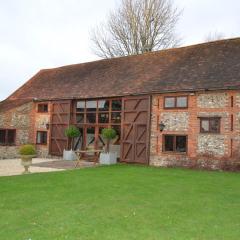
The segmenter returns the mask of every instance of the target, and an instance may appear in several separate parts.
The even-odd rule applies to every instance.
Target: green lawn
[[[223,240],[240,239],[240,175],[236,173],[206,172],[178,169],[166,169],[138,166],[118,165],[120,166],[102,167],[51,173],[34,174],[22,176],[6,177],[0,177],[0,240],[54,240],[70,239],[75,240],[89,239],[104,240],[126,239],[147,240],[172,240],[176,239],[189,240],[201,240],[210,239]]]

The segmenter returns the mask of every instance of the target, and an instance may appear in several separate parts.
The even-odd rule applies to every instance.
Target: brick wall
[[[239,148],[240,138],[240,93],[235,91],[230,91],[222,92],[200,92],[188,94],[188,108],[184,109],[164,109],[164,96],[177,96],[186,95],[186,93],[170,94],[164,94],[154,95],[152,101],[152,105],[150,151],[150,164],[157,166],[167,166],[171,165],[178,166],[183,166],[191,164],[195,161],[202,160],[202,156],[213,155],[213,164],[216,164],[216,161],[220,159],[230,159],[235,151]],[[187,153],[167,153],[163,152],[163,135],[165,134],[187,135],[188,142],[187,147]],[[200,133],[200,121],[199,117],[214,117],[216,116],[221,118],[221,127],[220,134]],[[160,132],[159,127],[159,123],[162,121],[165,125],[163,132]],[[232,119],[231,115],[233,115],[233,128],[232,125]]]
[[[41,104],[48,104],[48,112],[44,113],[39,113],[37,110],[38,104],[40,103],[35,103],[34,108],[35,115],[34,118],[35,118],[34,123],[34,136],[35,142],[36,144],[37,135],[37,131],[46,131],[47,133],[48,138],[47,140],[47,144],[38,144],[36,145],[38,157],[48,158],[49,157],[49,146],[50,132],[47,128],[47,124],[51,123],[50,122],[51,107],[51,103],[49,102],[41,102]]]

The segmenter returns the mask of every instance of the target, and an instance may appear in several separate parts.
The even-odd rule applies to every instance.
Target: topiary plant
[[[73,139],[79,136],[80,135],[80,131],[79,130],[76,126],[70,125],[69,127],[65,129],[65,136],[67,136],[69,138],[71,149],[73,149]]]
[[[107,145],[106,148],[106,152],[109,153],[109,151],[110,141],[115,138],[117,134],[115,129],[111,128],[104,128],[101,133],[103,135],[103,139],[104,138],[107,140],[106,145]]]
[[[32,155],[36,155],[36,150],[34,146],[30,144],[26,144],[28,145],[24,145],[20,147],[19,151],[20,155],[24,155],[27,156]]]

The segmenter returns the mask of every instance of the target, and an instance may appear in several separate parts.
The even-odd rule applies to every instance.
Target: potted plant
[[[115,138],[117,134],[116,131],[112,128],[104,128],[101,133],[102,134],[104,139],[106,139],[106,143],[105,152],[100,154],[100,164],[108,164],[106,165],[112,164],[116,164],[117,160],[117,153],[115,152],[110,152],[110,141]]]
[[[29,170],[29,168],[32,164],[32,158],[36,157],[36,150],[34,146],[30,144],[26,144],[28,145],[24,145],[20,147],[19,152],[21,156],[21,164],[24,168],[25,169],[23,173],[24,174],[30,173]]]
[[[75,152],[73,150],[74,138],[78,137],[80,135],[80,131],[79,130],[76,126],[70,125],[69,127],[65,129],[65,136],[68,137],[69,141],[70,145],[69,143],[70,149],[66,150],[64,149],[63,155],[63,159],[66,160],[76,160],[77,157],[76,156]]]

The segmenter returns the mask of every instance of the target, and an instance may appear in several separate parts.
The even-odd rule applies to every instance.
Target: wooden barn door
[[[148,164],[149,154],[149,140],[150,142],[149,133],[150,111],[150,96],[139,96],[137,97],[129,97],[123,99],[122,118],[122,130],[121,153],[121,161],[132,163],[139,163]]]
[[[65,150],[68,144],[68,140],[64,133],[65,129],[69,125],[70,121],[71,111],[71,101],[57,101],[52,103],[51,125],[51,129],[50,130],[51,134],[50,143],[50,154],[53,155],[61,156],[65,147]]]

